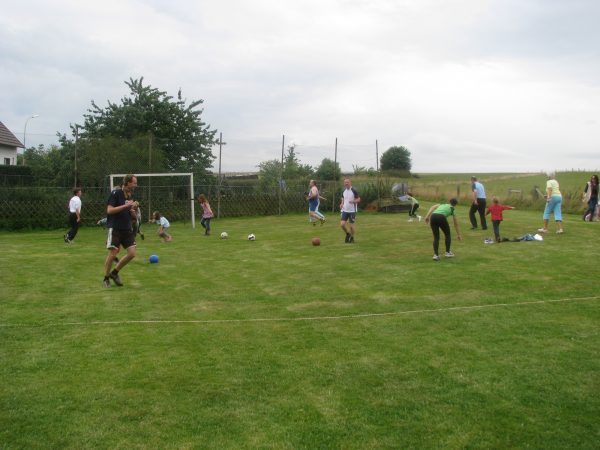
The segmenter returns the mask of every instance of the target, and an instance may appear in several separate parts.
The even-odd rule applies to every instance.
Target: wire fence
[[[201,192],[207,196],[216,217],[252,216],[297,213],[307,211],[306,188],[297,185],[281,190],[275,189],[268,191],[258,190],[256,185],[229,186],[216,184],[193,185],[194,198],[190,197],[189,184],[154,185],[142,184],[141,177],[133,197],[139,202],[144,220],[150,220],[153,211],[159,211],[171,221],[191,222],[192,214],[192,202],[196,202],[194,207],[196,220],[200,220],[203,210],[198,204],[196,198]],[[28,228],[59,228],[65,226],[68,213],[68,203],[73,193],[68,188],[2,187],[0,191],[0,229],[10,230]],[[109,194],[109,188],[89,188],[82,191],[82,225],[95,225],[97,221],[106,216],[106,204]],[[321,183],[322,194],[331,196],[338,188],[336,182]],[[321,208],[324,212],[337,207],[337,202],[328,203],[323,202]],[[334,196],[339,196],[339,191]]]
[[[287,137],[254,141],[230,139],[226,142],[222,135],[212,152],[217,158],[213,163],[212,171],[204,169],[193,170],[195,182],[192,199],[187,179],[168,177],[151,180],[139,178],[135,197],[141,204],[145,219],[156,209],[173,221],[191,221],[191,205],[197,195],[203,192],[208,198],[217,217],[297,213],[307,211],[305,195],[309,177],[288,179],[282,172],[273,174],[270,178],[257,175],[258,164],[266,160],[279,161],[283,172],[284,152],[292,145],[300,162],[312,164],[313,170],[325,157],[346,167],[352,165],[352,177],[362,199],[361,209],[380,210],[391,203],[397,203],[397,196],[412,188],[421,200],[439,202],[456,196],[463,205],[470,203],[470,187],[467,174],[455,182],[443,178],[438,182],[425,182],[400,174],[383,176],[378,170],[379,145],[375,139],[372,144],[343,144],[333,139],[330,145],[307,143]],[[73,141],[48,147],[28,148],[26,165],[15,167],[0,166],[0,229],[57,228],[65,226],[68,202],[74,186],[83,188],[83,224],[91,225],[104,216],[110,187],[108,173],[149,173],[172,172],[166,165],[163,150],[164,141],[148,136],[139,136],[134,139],[109,138],[104,140],[83,142]],[[536,186],[546,181],[539,173],[539,179],[524,178],[515,190],[501,184],[502,198],[523,209],[544,209],[542,194]],[[341,181],[318,181],[320,190],[327,201],[322,202],[321,209],[330,212],[336,210],[341,192]],[[565,189],[563,193],[563,211],[581,213],[580,191]],[[253,166],[257,169],[254,173],[236,173],[234,169]],[[196,220],[201,217],[201,208],[195,207]],[[393,191],[393,187],[401,183],[401,191]],[[500,183],[502,177],[488,182]],[[340,173],[331,178],[340,179]]]

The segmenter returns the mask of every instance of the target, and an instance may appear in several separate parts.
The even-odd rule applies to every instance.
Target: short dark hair
[[[451,198],[449,201],[449,202],[452,206],[456,206],[458,204],[458,200],[455,198]]]
[[[76,195],[77,195],[78,192],[81,192],[82,189],[78,187],[77,187],[73,189],[73,194]]]

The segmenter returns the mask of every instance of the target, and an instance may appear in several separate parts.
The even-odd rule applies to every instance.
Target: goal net
[[[150,174],[135,174],[139,184],[133,196],[141,203],[140,208],[150,221],[153,210],[159,210],[168,220],[190,219],[193,228],[195,229],[195,207],[193,173],[154,173]],[[109,174],[111,192],[117,184],[118,186],[126,174]]]

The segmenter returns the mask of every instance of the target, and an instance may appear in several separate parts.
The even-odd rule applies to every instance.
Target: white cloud
[[[324,157],[333,157],[333,141],[339,137],[341,166],[348,171],[354,165],[375,166],[374,143],[378,138],[380,153],[392,145],[406,145],[412,152],[415,171],[519,171],[563,167],[597,168],[596,157],[600,135],[600,60],[598,52],[600,5],[593,0],[390,0],[228,1],[154,0],[90,2],[25,0],[6,5],[0,20],[0,119],[18,135],[27,117],[34,112],[41,116],[28,125],[28,142],[54,140],[55,131],[67,132],[69,123],[80,122],[92,99],[102,106],[127,94],[123,81],[144,76],[147,83],[175,95],[180,87],[188,100],[204,99],[204,120],[222,132],[227,143],[224,170],[254,169],[261,160],[277,157],[283,133],[298,143],[301,161],[315,165]]]

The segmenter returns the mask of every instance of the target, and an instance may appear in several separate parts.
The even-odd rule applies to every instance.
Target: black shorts
[[[135,232],[132,230],[122,230],[110,228],[109,227],[107,241],[106,245],[107,249],[117,249],[121,246],[126,249],[132,246],[136,246],[135,237]]]
[[[354,212],[346,212],[342,211],[341,216],[341,221],[346,222],[350,222],[351,224],[355,223],[356,215],[356,213]]]

